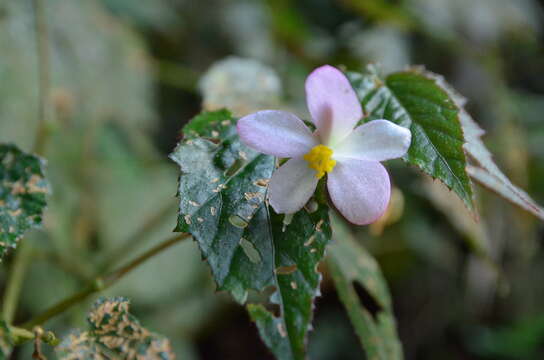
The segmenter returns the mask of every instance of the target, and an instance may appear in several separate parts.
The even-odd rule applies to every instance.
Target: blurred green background
[[[43,231],[33,231],[26,239],[34,251],[15,320],[24,321],[80,288],[99,271],[116,267],[169,236],[175,224],[177,168],[166,158],[179,138],[182,125],[201,110],[227,106],[240,115],[262,108],[286,108],[306,117],[303,81],[312,68],[326,63],[362,71],[368,62],[378,62],[387,73],[415,63],[442,75],[469,99],[468,110],[487,132],[485,140],[504,172],[538,202],[544,204],[544,6],[536,0],[191,0],[44,0],[51,87],[48,99],[52,111],[51,136],[45,151],[53,189]],[[371,227],[352,227],[353,235],[378,258],[391,287],[399,331],[407,359],[544,359],[544,226],[533,217],[481,188],[477,188],[480,217],[477,223],[441,185],[425,179],[419,172],[394,161],[388,164],[396,189],[389,218]],[[131,298],[133,311],[148,328],[169,336],[179,359],[272,359],[243,310],[224,294],[216,294],[211,276],[194,243],[187,241],[154,258],[105,293]],[[38,109],[38,69],[32,0],[0,0],[0,142],[13,142],[30,152],[35,139]],[[323,296],[318,298],[314,328],[309,337],[310,358],[317,360],[365,358],[324,267]],[[91,299],[48,323],[47,327],[64,336],[74,327],[82,328]],[[28,359],[32,350],[30,345],[17,349],[12,358]],[[0,282],[3,289],[13,255],[2,264]]]

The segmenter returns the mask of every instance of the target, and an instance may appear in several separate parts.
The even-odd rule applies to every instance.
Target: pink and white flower
[[[391,187],[388,173],[380,161],[401,157],[407,152],[411,141],[411,131],[384,119],[371,121],[355,128],[363,116],[361,105],[348,80],[342,72],[327,64],[313,71],[306,80],[307,105],[317,131],[313,132],[296,116],[286,111],[264,110],[245,116],[238,121],[238,132],[241,140],[248,146],[260,152],[282,158],[292,158],[274,172],[270,181],[268,192],[270,205],[279,213],[295,213],[305,205],[315,191],[319,179],[327,173],[327,187],[332,201],[337,208],[350,222],[361,225],[372,223],[383,215],[389,202]]]

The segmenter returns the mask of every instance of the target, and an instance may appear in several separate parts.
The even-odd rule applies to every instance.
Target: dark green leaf
[[[269,237],[268,215],[264,200],[268,181],[275,167],[275,158],[258,153],[244,146],[238,139],[234,123],[236,119],[220,117],[221,112],[203,114],[195,118],[196,122],[185,127],[184,133],[207,136],[212,130],[217,120],[228,121],[219,145],[200,137],[182,141],[170,156],[181,168],[178,192],[180,203],[177,231],[190,232],[198,243],[204,257],[208,262],[220,290],[229,290],[239,302],[245,302],[248,289],[260,290],[271,282],[273,272],[272,247]],[[246,254],[251,245],[260,258],[254,256],[251,258]]]
[[[231,126],[235,121],[230,111],[223,109],[218,111],[208,112],[203,112],[192,119],[188,124],[184,126],[183,131],[184,139],[190,139],[199,137],[214,138],[223,138],[228,132],[234,130]]]
[[[205,113],[195,118],[183,131],[190,137],[180,143],[171,156],[181,169],[178,193],[180,204],[177,231],[188,232],[192,234],[210,266],[219,290],[228,290],[239,302],[244,303],[249,289],[260,291],[271,285],[275,286],[276,292],[272,297],[272,302],[278,304],[281,312],[279,319],[269,314],[270,321],[274,323],[273,329],[267,329],[259,317],[254,317],[265,341],[279,359],[304,359],[306,335],[311,323],[313,300],[318,293],[320,275],[315,268],[323,256],[325,246],[330,238],[330,228],[328,218],[328,208],[323,201],[312,200],[316,206],[311,206],[311,212],[305,209],[286,219],[272,211],[265,200],[268,181],[277,164],[273,157],[258,153],[246,147],[239,141],[235,126],[236,119],[224,117],[229,114],[222,111],[213,113]],[[270,342],[270,338],[276,338],[279,334],[281,342],[279,347]],[[214,142],[195,136],[211,136]]]
[[[364,348],[369,359],[386,360],[397,360],[403,358],[401,345],[396,332],[396,326],[389,291],[378,264],[365,249],[356,243],[352,238],[347,228],[339,221],[334,222],[335,232],[334,237],[336,241],[329,246],[330,255],[328,265],[340,298],[347,310],[349,317]],[[375,304],[375,309],[366,308],[358,296],[355,286],[362,286]]]
[[[90,330],[86,332],[75,332],[66,338],[57,350],[60,359],[69,360],[78,359],[92,360],[118,358],[130,360],[143,359],[149,359],[166,360],[175,358],[170,346],[169,340],[144,328],[134,316],[129,313],[129,301],[124,298],[113,298],[109,299],[101,298],[96,303],[90,313],[88,319],[90,326]]]
[[[9,248],[15,248],[17,243],[26,231],[42,224],[43,211],[46,205],[46,195],[49,191],[49,184],[44,175],[44,161],[33,155],[24,153],[14,145],[0,144],[0,261]]]
[[[493,191],[505,199],[525,210],[531,213],[540,219],[544,221],[544,208],[535,202],[525,191],[514,185],[495,163],[492,155],[486,147],[481,138],[486,132],[477,124],[464,107],[466,99],[454,90],[453,87],[446,82],[443,77],[430,72],[425,72],[426,76],[434,79],[439,86],[446,91],[458,107],[460,111],[459,116],[466,141],[464,148],[469,158],[469,164],[467,167],[467,173],[473,180]]]
[[[324,254],[325,248],[331,236],[331,232],[328,214],[328,208],[325,204],[319,203],[317,211],[310,213],[303,209],[294,215],[289,225],[284,225],[282,216],[275,214],[271,211],[271,226],[274,248],[274,285],[277,291],[271,296],[271,301],[280,306],[280,317],[276,317],[260,305],[248,305],[248,310],[253,321],[257,323],[260,335],[278,359],[305,359],[306,335],[311,328],[314,298],[319,294],[319,285],[321,278],[317,267]]]
[[[383,118],[410,129],[412,133],[412,142],[409,150],[405,158],[409,163],[415,165],[434,178],[438,178],[457,194],[470,210],[474,209],[471,183],[466,171],[467,164],[463,148],[465,142],[459,118],[459,109],[446,91],[439,86],[435,79],[416,69],[389,74],[384,80],[372,71],[367,74],[349,73],[349,77],[361,101],[368,120]]]

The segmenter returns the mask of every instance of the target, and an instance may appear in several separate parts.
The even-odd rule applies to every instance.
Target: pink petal
[[[339,70],[329,65],[325,65],[314,70],[308,77],[306,81],[306,89],[307,105],[313,121],[316,126],[322,142],[327,145],[333,145],[350,133],[363,115],[361,105],[351,85],[345,75]]]
[[[390,182],[388,174],[386,170],[379,162],[350,159],[337,162],[336,166],[332,172],[328,174],[328,188],[331,199],[337,208],[347,220],[355,224],[362,225],[370,224],[380,218],[386,212],[390,197]]]
[[[263,153],[283,158],[288,157],[299,157],[307,153],[310,149],[318,144],[317,140],[305,124],[295,115],[285,111],[263,110],[246,116],[240,119],[237,124],[237,128],[241,141],[251,148]]]
[[[411,133],[409,129],[397,125],[387,120],[374,120],[358,127],[334,149],[334,158],[350,158],[373,161],[382,161],[401,157],[406,154],[411,142]]]
[[[275,171],[270,181],[268,191],[270,204],[277,213],[284,213],[288,214],[297,212],[305,205],[315,191],[318,181],[315,175],[315,170],[311,169],[306,161],[302,159],[290,159],[283,165],[279,169]]]

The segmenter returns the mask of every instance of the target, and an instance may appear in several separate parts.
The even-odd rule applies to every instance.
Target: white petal
[[[315,175],[315,171],[309,167],[307,161],[299,158],[289,160],[278,169],[274,173],[270,181],[268,191],[270,205],[272,206],[277,213],[284,213],[288,214],[297,212],[304,206],[315,191],[318,181]]]
[[[386,170],[379,162],[350,159],[339,161],[332,172],[328,174],[327,184],[330,196],[334,204],[344,217],[349,221],[355,224],[362,225],[370,224],[380,218],[386,210],[390,199],[390,183],[389,176]]]
[[[362,117],[362,108],[355,92],[346,76],[339,70],[329,65],[325,65],[314,70],[308,77],[305,84],[308,109],[317,128],[317,131],[323,143],[328,146],[333,145],[348,135],[354,128],[357,123]]]
[[[338,159],[347,158],[374,161],[382,161],[401,157],[406,154],[410,146],[411,140],[411,133],[409,129],[397,125],[387,120],[374,120],[358,127],[344,140],[338,146],[334,148],[334,157]]]
[[[299,118],[293,114],[285,111],[263,110],[246,116],[240,119],[237,124],[238,133],[242,141],[248,146],[260,152],[271,155],[283,158],[288,157],[300,157],[307,153],[310,149],[318,144],[317,140],[306,125]]]

